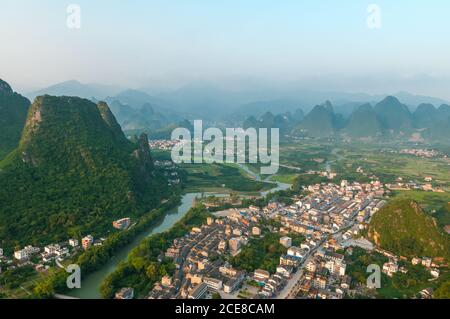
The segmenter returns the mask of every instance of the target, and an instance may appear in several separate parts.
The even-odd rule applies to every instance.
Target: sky
[[[379,94],[406,91],[450,99],[450,1],[444,0],[344,0],[244,0],[70,0],[0,0],[0,77],[13,85],[17,89],[30,90],[73,79],[86,83],[98,83],[136,88],[143,87],[162,89],[172,88],[196,81],[207,81],[223,87],[242,88],[264,85],[301,87],[307,89],[375,93]],[[67,7],[74,3],[80,7],[80,28],[69,28]],[[367,10],[371,4],[376,4],[380,18],[376,28],[369,27],[368,20],[373,21],[374,13]]]

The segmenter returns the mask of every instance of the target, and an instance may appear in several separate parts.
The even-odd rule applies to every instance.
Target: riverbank
[[[186,215],[191,208],[196,197],[200,197],[206,193],[213,194],[217,196],[227,196],[230,194],[220,192],[222,189],[213,189],[208,192],[190,192],[182,195],[178,206],[170,210],[165,215],[157,225],[153,225],[142,231],[142,233],[136,236],[131,242],[114,253],[114,255],[100,268],[90,273],[82,278],[81,288],[70,291],[67,295],[73,297],[84,299],[98,299],[102,297],[100,293],[100,286],[105,279],[116,270],[121,262],[126,260],[134,248],[138,247],[141,242],[151,236],[165,232],[169,230]],[[275,187],[255,194],[262,197],[277,191],[289,189],[292,185],[278,182],[269,181],[270,175],[265,179]],[[250,174],[256,179],[261,178],[249,170],[246,172]],[[242,169],[246,168],[243,164]],[[82,277],[83,275],[83,267],[82,269]]]
[[[174,208],[180,201],[180,196],[175,193],[172,198],[146,214],[132,227],[125,231],[116,232],[108,237],[101,246],[95,246],[84,252],[70,261],[65,261],[75,264],[81,268],[81,277],[84,274],[92,274],[107,265],[113,257],[125,247],[132,245],[134,241],[137,241],[139,237],[146,228],[155,226],[166,216],[167,212]],[[63,293],[67,291],[66,279],[67,275],[64,269],[58,268],[54,268],[47,274],[43,274],[38,280],[34,290],[35,297],[40,298],[46,298],[51,297],[56,293]],[[75,290],[70,292],[77,292]]]

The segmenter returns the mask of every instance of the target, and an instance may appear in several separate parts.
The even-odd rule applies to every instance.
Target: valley
[[[418,126],[436,126],[437,117],[418,116],[425,110],[432,112],[430,106],[421,106],[412,114],[396,98],[388,97],[373,107],[365,105],[345,118],[335,112],[330,102],[319,105],[308,112],[298,111],[275,115],[268,112],[244,120],[243,128],[280,128],[279,171],[273,175],[261,175],[261,164],[173,164],[170,151],[174,144],[166,138],[177,125],[192,130],[191,122],[182,117],[167,117],[161,108],[145,104],[139,111],[114,100],[112,110],[106,103],[73,97],[54,97],[46,95],[35,99],[23,115],[7,121],[16,123],[15,134],[4,135],[9,142],[0,148],[0,184],[1,188],[0,235],[1,260],[0,295],[12,298],[67,296],[78,298],[112,298],[120,288],[132,286],[142,298],[151,291],[151,286],[174,272],[172,262],[158,256],[183,234],[201,226],[211,214],[226,219],[230,211],[277,208],[274,218],[264,218],[245,232],[264,232],[263,236],[252,234],[249,246],[243,241],[243,254],[223,255],[232,266],[249,273],[239,297],[276,295],[277,291],[258,290],[250,273],[256,269],[278,275],[278,255],[287,253],[276,242],[289,235],[298,247],[312,241],[321,243],[297,265],[300,272],[277,284],[282,296],[299,297],[307,279],[305,270],[312,260],[324,258],[316,255],[333,243],[325,240],[330,225],[295,203],[313,195],[323,198],[318,190],[338,192],[348,206],[341,185],[351,185],[349,191],[364,189],[353,196],[367,198],[368,203],[378,203],[381,199],[390,205],[400,205],[395,209],[409,219],[417,219],[424,228],[411,228],[411,222],[403,223],[401,218],[392,230],[387,218],[373,210],[359,219],[360,214],[344,217],[346,221],[332,232],[340,241],[348,229],[359,223],[360,227],[353,240],[368,240],[397,257],[388,259],[396,264],[399,258],[435,258],[434,268],[420,269],[405,267],[415,274],[417,284],[406,289],[404,280],[394,276],[379,296],[400,297],[419,293],[418,288],[427,288],[427,271],[441,270],[441,276],[432,286],[439,289],[448,276],[447,258],[450,222],[450,169],[449,148],[443,138],[427,143],[425,134],[413,141]],[[83,268],[82,289],[70,291],[65,287],[65,272],[58,264],[68,265],[75,262]],[[281,231],[286,211],[304,212],[296,217],[320,230],[319,234],[294,228],[286,234]],[[1,104],[26,109],[27,101],[3,83]],[[359,252],[358,258],[349,258],[351,275],[360,276],[361,260],[373,257],[371,252]],[[112,225],[121,219],[129,219],[129,228],[116,229]],[[356,277],[352,292],[366,296]],[[126,92],[126,102],[135,103],[134,92]],[[140,263],[152,269],[144,279]],[[223,130],[227,125],[227,119],[213,122]],[[439,248],[422,245],[427,242],[438,243]],[[146,261],[135,258],[138,251],[142,253]],[[366,117],[371,117],[371,124],[361,124]],[[322,285],[321,276],[313,284]],[[415,217],[409,205],[418,213]],[[396,115],[388,115],[396,108]],[[157,132],[154,136],[145,133]]]

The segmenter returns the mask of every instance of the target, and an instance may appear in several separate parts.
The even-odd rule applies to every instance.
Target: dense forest
[[[0,79],[0,160],[10,152],[17,147],[25,122],[30,102],[29,100],[19,94],[14,92],[7,82],[5,82]]]
[[[135,144],[126,139],[115,119],[105,103],[96,104],[80,98],[43,96],[37,98],[31,107],[19,147],[0,163],[0,237],[4,241],[0,244],[6,248],[27,244],[38,245],[66,240],[72,237],[80,238],[88,233],[95,235],[103,235],[112,229],[111,222],[115,219],[125,217],[138,218],[151,209],[158,206],[161,201],[170,197],[171,192],[162,173],[154,168],[146,135],[142,135]]]

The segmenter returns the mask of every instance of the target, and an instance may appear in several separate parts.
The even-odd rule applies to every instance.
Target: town
[[[274,201],[261,209],[254,206],[243,209],[230,209],[214,213],[214,217],[209,217],[204,225],[194,228],[184,237],[175,239],[169,249],[161,254],[160,259],[168,258],[172,259],[176,269],[172,276],[166,275],[157,283],[146,298],[153,299],[164,299],[171,298],[194,299],[212,298],[219,296],[224,299],[308,298],[339,299],[354,295],[359,292],[351,287],[352,278],[346,274],[346,257],[341,253],[345,250],[351,252],[353,248],[359,248],[370,252],[374,250],[388,257],[390,261],[381,266],[384,273],[391,277],[397,271],[407,271],[396,263],[400,257],[376,247],[369,241],[358,235],[364,231],[370,218],[380,210],[387,202],[383,199],[385,188],[378,180],[367,184],[349,183],[344,180],[340,185],[332,184],[317,184],[305,188],[306,195],[296,197],[293,205],[284,205]],[[278,237],[278,244],[284,247],[285,253],[281,254],[275,271],[271,273],[265,269],[255,269],[248,271],[232,266],[233,258],[238,257],[253,240],[257,240],[275,233]],[[428,257],[416,258],[412,260],[412,264],[421,264],[428,268],[433,277],[439,277],[438,267]],[[133,294],[133,288],[124,288],[115,295],[120,299]],[[298,236],[302,239],[299,243]]]

